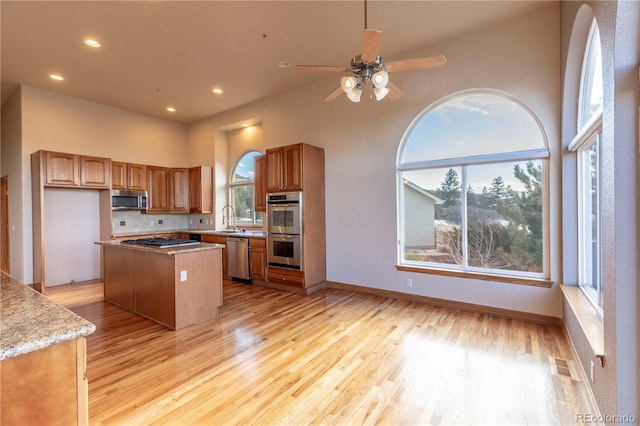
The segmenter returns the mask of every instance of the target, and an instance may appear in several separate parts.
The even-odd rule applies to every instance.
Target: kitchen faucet
[[[230,216],[233,218],[233,230],[237,230],[236,222],[235,217],[235,212],[234,208],[230,205],[225,205],[222,209],[222,225],[225,225],[225,216],[224,214],[226,208],[227,212],[227,225],[229,225],[231,221],[230,218],[229,213],[229,209],[233,215],[234,216]]]

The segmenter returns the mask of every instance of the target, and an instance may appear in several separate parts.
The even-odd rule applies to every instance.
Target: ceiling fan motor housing
[[[370,81],[372,77],[375,73],[380,71],[384,69],[384,64],[383,64],[381,56],[376,56],[376,60],[368,62],[362,60],[361,55],[357,55],[351,60],[351,64],[350,71],[354,73],[358,78],[361,84],[365,84]]]

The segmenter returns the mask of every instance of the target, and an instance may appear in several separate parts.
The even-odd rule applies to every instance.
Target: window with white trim
[[[398,232],[399,238],[398,261],[399,265],[518,277],[548,279],[548,259],[547,166],[549,151],[545,133],[536,115],[519,100],[505,93],[491,90],[461,92],[441,100],[424,110],[413,122],[405,134],[398,153]]]
[[[234,210],[236,223],[237,227],[257,227],[262,226],[263,220],[263,216],[262,212],[256,212],[254,202],[254,180],[255,176],[254,169],[254,158],[262,154],[257,151],[250,151],[241,157],[234,167],[229,184],[230,194],[230,203]]]
[[[595,19],[591,25],[583,62],[578,105],[577,135],[568,147],[577,154],[578,231],[578,284],[588,298],[601,313],[602,305],[602,237],[601,198],[601,159],[603,85],[602,66],[602,56],[599,32]]]

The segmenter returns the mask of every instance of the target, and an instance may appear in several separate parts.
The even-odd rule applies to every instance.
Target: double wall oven
[[[301,192],[268,193],[267,202],[267,231],[268,235],[267,242],[267,261],[269,266],[298,270],[303,270],[302,253],[302,196]]]

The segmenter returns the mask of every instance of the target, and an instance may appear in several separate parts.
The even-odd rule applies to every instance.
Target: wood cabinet
[[[290,191],[302,190],[303,144],[296,144],[282,147],[269,149],[266,151],[267,165],[267,192]]]
[[[109,282],[109,285],[104,287],[104,299],[130,310],[135,310],[134,275],[134,269],[133,256],[130,251],[108,246],[103,247],[104,255],[103,259],[110,259],[111,264],[104,268],[104,282]]]
[[[299,271],[291,270],[280,268],[268,267],[268,281],[274,283],[281,284],[293,287],[304,288],[305,286],[305,275],[303,271]]]
[[[189,213],[213,213],[213,168],[210,166],[197,166],[189,169]]]
[[[147,165],[112,161],[112,188],[115,189],[143,190],[147,190]]]
[[[170,171],[170,204],[169,213],[189,213],[190,209],[189,202],[189,169],[185,168],[172,168]]]
[[[14,425],[58,424],[63,425],[88,425],[88,386],[86,376],[86,341],[84,337],[73,339],[4,360],[0,361],[0,387],[1,391],[0,412],[1,424]]]
[[[266,281],[266,242],[264,238],[250,238],[249,242],[250,250],[250,254],[251,276],[253,280]]]
[[[227,267],[227,257],[226,240],[226,236],[210,235],[202,235],[201,241],[207,243],[222,244],[226,246],[222,250],[222,266],[223,274],[224,278],[228,278]]]
[[[56,186],[90,188],[105,189],[110,188],[111,182],[111,160],[107,158],[86,156],[48,151],[39,151],[44,158],[40,160],[44,171],[45,180],[44,184],[48,186]]]
[[[254,208],[256,212],[266,212],[267,177],[267,159],[266,155],[262,155],[254,157]]]
[[[147,213],[167,213],[169,210],[170,195],[169,194],[169,183],[170,169],[165,167],[149,166],[147,168],[147,182],[148,186]]]

